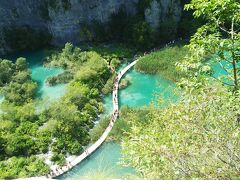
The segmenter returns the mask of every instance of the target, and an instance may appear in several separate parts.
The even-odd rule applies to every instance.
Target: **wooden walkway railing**
[[[37,177],[25,178],[25,180],[35,179],[33,180],[39,179],[54,178],[59,176],[67,172],[80,163],[86,158],[91,155],[94,151],[98,149],[106,139],[112,129],[114,124],[117,119],[119,110],[118,97],[118,93],[119,83],[122,77],[131,67],[135,65],[138,60],[134,60],[131,64],[128,65],[118,73],[116,78],[114,82],[113,95],[112,93],[113,110],[108,127],[105,130],[101,137],[94,143],[87,148],[82,154],[78,156],[74,159],[72,161],[68,162],[68,165],[56,169],[52,169],[51,173],[45,176],[39,177]]]
[[[112,129],[115,122],[117,120],[119,108],[118,99],[118,93],[119,83],[122,77],[130,68],[136,64],[137,60],[134,61],[128,65],[118,73],[116,78],[114,82],[113,95],[112,93],[113,110],[108,127],[105,130],[101,137],[94,143],[87,148],[82,154],[78,156],[70,162],[68,162],[68,165],[57,169],[52,169],[52,172],[45,177],[27,178],[25,179],[41,179],[48,178],[52,178],[57,177],[67,172],[74,167],[84,160],[86,158],[92,154],[95,150],[99,148],[106,139],[108,135]]]

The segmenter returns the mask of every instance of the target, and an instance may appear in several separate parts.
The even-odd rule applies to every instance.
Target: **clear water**
[[[53,100],[59,98],[63,96],[65,92],[65,88],[66,84],[59,84],[55,86],[48,86],[45,84],[45,80],[49,77],[56,75],[63,72],[63,70],[59,68],[48,68],[41,66],[32,66],[31,68],[32,72],[32,76],[31,74],[32,79],[38,83],[38,88],[37,97],[44,98],[49,98],[49,100]]]
[[[137,72],[134,70],[132,70],[127,73],[126,77],[130,79],[130,85],[126,88],[120,91],[120,107],[124,106],[135,107],[140,107],[148,105],[152,102],[157,103],[157,99],[159,99],[154,96],[161,96],[164,100],[171,99],[174,101],[178,99],[174,92],[175,87],[174,83],[163,78],[157,75],[150,75]],[[105,143],[88,159],[85,160],[77,166],[74,169],[63,175],[60,179],[94,179],[94,177],[98,179],[96,174],[100,175],[101,173],[108,176],[105,179],[123,178],[129,174],[137,174],[131,167],[123,167],[118,164],[119,160],[120,162],[121,154],[120,145],[116,143]],[[104,106],[106,110],[105,114],[110,114],[112,111],[112,97],[113,96],[109,95],[104,98]]]
[[[150,75],[137,72],[135,70],[131,70],[127,73],[126,78],[130,79],[130,85],[126,88],[120,91],[119,96],[120,102],[120,107],[124,106],[135,107],[140,107],[148,105],[152,102],[157,103],[157,99],[156,96],[159,96],[166,100],[168,99],[177,100],[177,96],[174,94],[174,90],[175,86],[173,82],[164,79],[157,75]],[[93,177],[104,176],[104,179],[122,178],[130,174],[135,174],[134,168],[128,167],[124,167],[119,164],[119,161],[121,157],[121,148],[119,144],[115,143],[105,143],[90,157],[77,166],[66,174],[61,177],[61,179],[85,179],[88,177],[92,178]],[[39,98],[43,98],[48,97],[51,99],[55,99],[60,97],[64,94],[66,85],[62,84],[52,87],[46,86],[44,82],[49,77],[57,74],[63,72],[63,70],[59,68],[45,68],[42,64],[44,57],[43,51],[39,51],[35,52],[31,52],[20,54],[16,54],[10,57],[13,60],[20,56],[22,57],[26,57],[30,67],[32,71],[32,78],[37,82],[39,86],[37,96]],[[106,111],[105,114],[110,114],[112,110],[112,99],[111,95],[107,95],[109,96],[104,97],[104,106]],[[124,65],[120,69],[126,66]]]
[[[112,143],[106,143],[102,146],[92,155],[85,160],[78,166],[77,166],[67,173],[58,179],[73,179],[71,180],[80,179],[98,179],[101,177],[105,177],[102,179],[111,179],[122,178],[135,173],[134,169],[133,169],[129,167],[124,167],[119,164],[119,160],[121,156],[121,148],[119,144],[111,142]]]
[[[5,58],[15,61],[18,57],[25,57],[32,72],[31,75],[32,79],[38,83],[37,99],[38,98],[44,98],[49,100],[53,100],[58,98],[64,95],[65,91],[66,84],[61,84],[54,86],[51,87],[46,85],[45,82],[48,77],[54,76],[58,74],[63,72],[63,69],[59,68],[48,68],[43,66],[43,63],[45,55],[43,50],[39,50],[39,51],[30,52],[18,53],[13,54]]]
[[[232,85],[234,85],[234,83],[232,79],[233,73],[233,67],[231,62],[232,62],[231,54],[227,52],[225,52],[224,54],[224,58],[227,60],[220,60],[219,57],[215,57],[215,56],[211,59],[210,59],[209,63],[212,68],[213,72],[212,76],[219,79],[223,82]],[[240,63],[239,61],[236,65],[237,69],[238,67],[239,69]]]
[[[125,77],[129,79],[130,81],[130,85],[126,88],[122,90],[120,90],[119,95],[119,101],[120,107],[124,106],[133,107],[133,108],[137,107],[142,107],[150,104],[151,103],[157,104],[160,97],[161,98],[166,102],[169,100],[171,101],[175,101],[179,98],[178,97],[175,92],[175,84],[171,81],[165,79],[158,75],[151,75],[138,72],[134,70],[129,70]],[[113,96],[109,95],[104,98],[104,107],[108,115],[112,112],[112,97]]]
[[[211,66],[214,72],[213,76],[217,78],[218,77],[222,75],[228,75],[227,71],[222,68],[220,64],[220,63],[215,63]],[[228,69],[233,67],[226,61],[221,61],[221,63],[223,66],[227,68]]]
[[[1,104],[4,100],[4,97],[0,95],[0,102]]]

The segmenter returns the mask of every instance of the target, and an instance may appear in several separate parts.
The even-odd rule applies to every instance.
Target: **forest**
[[[18,51],[30,51],[44,47],[45,57],[41,66],[45,68],[59,68],[63,71],[56,75],[48,77],[43,83],[48,87],[53,87],[63,84],[67,86],[63,96],[50,103],[38,97],[40,83],[32,78],[32,69],[27,58],[19,57],[14,60],[6,56],[0,58],[0,179],[9,179],[42,176],[49,174],[52,170],[52,166],[62,167],[69,163],[67,159],[71,156],[77,156],[86,151],[87,147],[99,139],[109,125],[111,114],[107,114],[106,102],[105,97],[111,96],[119,72],[123,67],[136,60],[138,61],[131,72],[141,74],[145,77],[152,77],[159,76],[173,86],[173,92],[167,89],[168,93],[173,94],[178,98],[173,100],[169,97],[164,95],[154,96],[154,100],[143,106],[133,106],[125,105],[122,93],[135,83],[133,78],[127,75],[121,80],[119,98],[120,106],[119,115],[108,137],[106,142],[115,142],[121,146],[120,165],[134,168],[135,174],[123,178],[125,179],[240,179],[240,36],[240,2],[236,0],[202,0],[180,1],[184,6],[184,12],[177,29],[172,28],[173,23],[170,19],[164,29],[153,29],[144,19],[144,10],[150,6],[151,1],[143,0],[138,3],[138,13],[131,17],[122,9],[112,15],[107,25],[96,22],[92,24],[85,24],[79,32],[79,36],[84,37],[87,41],[76,45],[68,41],[63,48],[49,46],[51,38],[48,34],[36,33],[27,28],[6,30],[5,34],[9,37],[9,46]],[[57,10],[58,5],[56,1],[44,1],[45,6]],[[65,11],[71,8],[71,1],[62,1]],[[50,12],[43,12],[47,21],[51,21],[48,16]],[[137,87],[136,91],[144,91],[146,87]],[[99,179],[112,179],[109,177],[103,177]]]

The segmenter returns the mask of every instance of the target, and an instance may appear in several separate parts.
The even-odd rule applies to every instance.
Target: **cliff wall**
[[[137,13],[137,4],[139,0],[0,0],[0,55],[11,50],[6,41],[4,30],[14,27],[29,27],[37,31],[42,31],[50,33],[52,36],[52,44],[57,45],[62,45],[67,42],[78,43],[80,40],[80,33],[81,25],[87,22],[90,22],[95,20],[102,23],[108,22],[112,13],[117,13],[120,8],[124,7],[129,15],[133,15]],[[181,14],[180,0],[153,0],[150,5],[145,11],[145,20],[154,28],[158,28],[162,22],[169,19],[169,17],[177,21],[179,21]]]

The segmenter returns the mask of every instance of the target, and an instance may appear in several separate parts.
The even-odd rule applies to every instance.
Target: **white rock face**
[[[153,0],[150,5],[150,7],[145,10],[145,18],[148,23],[154,28],[158,28],[160,25],[162,23],[166,21],[173,20],[171,21],[179,22],[179,21],[181,17],[182,8],[181,7],[180,0]]]
[[[6,45],[6,44],[3,38],[4,37],[3,33],[3,29],[6,28],[14,26],[27,26],[31,27],[35,29],[46,29],[46,25],[42,19],[40,15],[39,7],[40,3],[41,0],[0,0],[0,55],[5,53],[5,52],[10,50]]]
[[[150,6],[150,7],[145,10],[145,18],[147,22],[152,26],[150,27],[157,28],[159,27],[160,17],[160,11],[161,11],[160,7],[160,3],[155,0],[153,0]]]
[[[78,0],[71,0],[71,9],[65,12],[62,10],[56,13],[52,10],[49,17],[53,20],[47,24],[50,31],[54,38],[54,44],[62,44],[68,41],[75,42],[79,42],[81,24],[94,21],[95,20],[99,22],[106,23],[109,19],[111,14],[118,12],[121,6],[126,9],[129,14],[135,14],[136,12],[135,3],[139,0],[82,0],[80,4]]]
[[[104,23],[108,21],[112,13],[116,13],[121,7],[125,8],[128,14],[136,15],[136,5],[139,0],[70,0],[71,4],[71,8],[65,11],[61,8],[57,11],[50,8],[48,10],[49,12],[50,22],[43,18],[41,9],[43,5],[44,0],[0,0],[0,54],[3,54],[4,52],[9,50],[3,38],[3,29],[7,27],[28,26],[34,29],[49,32],[53,37],[53,44],[58,45],[62,45],[67,42],[78,43],[80,40],[80,30],[82,24],[91,22],[95,20]],[[153,27],[158,29],[159,23],[169,20],[169,16],[179,22],[181,13],[180,0],[153,0],[149,8],[145,12],[145,18],[148,23]],[[58,4],[62,1],[57,0]]]

